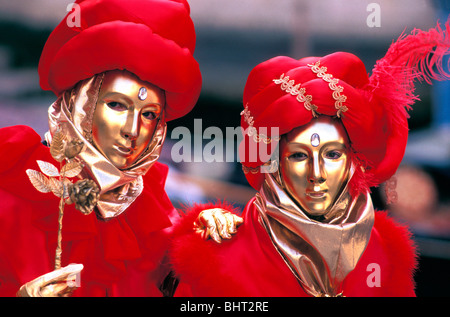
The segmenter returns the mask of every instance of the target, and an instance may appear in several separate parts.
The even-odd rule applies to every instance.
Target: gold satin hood
[[[76,139],[84,141],[84,147],[76,157],[85,165],[80,177],[94,180],[100,188],[100,194],[96,210],[97,214],[103,218],[111,218],[119,215],[143,192],[143,176],[159,158],[166,133],[166,125],[164,117],[164,111],[162,111],[151,141],[144,153],[127,170],[119,170],[94,147],[92,141],[92,120],[104,74],[102,73],[82,81],[73,88],[60,96],[50,107],[48,112],[49,124],[49,131],[45,135],[47,143],[51,144],[52,137],[58,128],[64,133],[68,141]]]
[[[374,211],[370,195],[362,194],[354,198],[350,196],[346,187],[334,206],[331,213],[333,217],[328,218],[321,222],[311,219],[290,197],[279,184],[273,174],[266,174],[265,181],[254,202],[259,212],[260,221],[270,237],[275,247],[295,276],[304,290],[312,296],[342,296],[342,283],[347,275],[355,268],[369,241],[374,221]]]

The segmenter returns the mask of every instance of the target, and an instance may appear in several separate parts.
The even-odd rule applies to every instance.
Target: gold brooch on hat
[[[337,117],[341,118],[340,117],[342,113],[347,111],[349,109],[343,104],[347,99],[347,97],[341,93],[343,92],[344,88],[338,84],[340,79],[333,78],[333,75],[326,73],[327,67],[324,66],[320,67],[320,61],[318,61],[314,64],[307,64],[307,66],[311,67],[312,72],[316,74],[320,78],[329,83],[329,87],[332,91],[332,96],[335,101],[335,107],[338,111],[337,112]]]
[[[306,89],[302,87],[301,89],[301,84],[295,85],[295,80],[289,80],[290,78],[283,73],[279,79],[274,79],[273,82],[277,84],[281,84],[280,88],[287,93],[289,93],[293,96],[296,96],[296,100],[303,104],[307,110],[312,111],[313,117],[317,117],[316,109],[317,111],[317,106],[311,103],[312,101],[312,95],[305,95]]]
[[[257,128],[253,127],[254,121],[253,116],[251,116],[250,111],[247,104],[244,109],[239,115],[244,116],[244,120],[249,126],[247,130],[247,135],[254,138],[253,139],[256,143],[262,142],[266,144],[270,144],[273,140],[278,141],[280,140],[280,136],[272,138],[266,135],[257,133]]]

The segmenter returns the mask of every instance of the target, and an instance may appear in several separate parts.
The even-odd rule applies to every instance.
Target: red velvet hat
[[[259,168],[265,163],[264,155],[252,155],[252,150],[262,154],[273,152],[280,136],[311,121],[315,116],[324,115],[340,117],[347,131],[356,160],[364,172],[368,187],[380,184],[389,179],[396,171],[403,158],[408,136],[407,110],[418,99],[414,94],[414,79],[425,80],[430,83],[432,79],[448,79],[447,73],[442,69],[442,57],[449,52],[450,45],[449,36],[450,31],[447,24],[446,30],[441,30],[439,26],[428,31],[415,30],[410,36],[401,36],[389,49],[386,55],[377,62],[370,78],[363,63],[358,57],[350,53],[338,52],[322,57],[309,57],[298,60],[283,56],[275,57],[256,66],[249,75],[244,91],[241,125],[244,130],[244,139],[240,146],[240,158],[248,181],[258,191],[265,177]]]
[[[180,117],[191,111],[199,96],[201,87],[201,75],[198,64],[193,57],[195,42],[195,32],[188,3],[184,0],[78,0],[81,23],[79,27],[69,27],[67,22],[68,14],[50,35],[43,50],[38,70],[40,77],[40,85],[45,90],[51,90],[58,96],[64,91],[73,87],[77,82],[108,70],[125,69],[137,75],[140,79],[156,85],[166,91],[166,122]]]

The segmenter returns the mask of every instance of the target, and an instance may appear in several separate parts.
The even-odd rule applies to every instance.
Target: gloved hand
[[[17,297],[69,297],[75,289],[79,287],[76,279],[83,268],[83,264],[71,264],[67,266],[43,275],[23,285],[16,294]]]
[[[201,235],[205,239],[212,238],[215,242],[220,243],[222,242],[222,239],[231,239],[232,235],[237,232],[237,227],[243,223],[243,219],[240,217],[226,210],[219,208],[213,208],[204,210],[200,213],[197,219],[194,223],[194,229],[196,233]]]

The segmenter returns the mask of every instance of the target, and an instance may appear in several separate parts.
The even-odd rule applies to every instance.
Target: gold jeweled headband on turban
[[[79,177],[94,180],[101,189],[96,208],[97,213],[103,218],[109,218],[117,216],[127,209],[136,198],[142,193],[143,187],[142,177],[159,158],[166,133],[166,125],[164,117],[164,111],[162,111],[151,142],[140,158],[129,168],[125,170],[119,170],[94,147],[92,141],[92,120],[103,79],[104,73],[93,76],[89,79],[82,81],[71,90],[67,91],[58,98],[49,108],[49,130],[46,134],[46,141],[51,144],[52,136],[59,129],[64,133],[68,141],[76,139],[83,141],[85,146],[77,156],[85,166]]]

